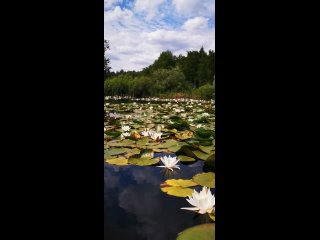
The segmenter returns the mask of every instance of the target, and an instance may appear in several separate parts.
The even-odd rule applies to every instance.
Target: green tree
[[[110,60],[110,59],[106,57],[106,51],[110,49],[109,42],[108,40],[104,40],[104,79],[108,78],[110,75],[110,71],[111,67],[109,66]]]

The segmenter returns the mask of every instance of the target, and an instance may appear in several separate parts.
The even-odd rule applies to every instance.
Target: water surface
[[[208,215],[198,215],[192,212],[179,209],[182,207],[190,207],[190,205],[185,199],[168,195],[162,192],[159,185],[167,179],[174,178],[190,179],[196,174],[204,171],[203,161],[198,161],[192,164],[186,165],[179,163],[181,169],[174,172],[164,171],[164,169],[153,166],[117,166],[105,164],[104,175],[104,240],[115,240],[175,240],[178,233],[189,227],[202,223],[210,222]]]

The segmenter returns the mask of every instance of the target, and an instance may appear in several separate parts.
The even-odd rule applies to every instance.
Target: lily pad
[[[196,134],[196,137],[202,139],[212,139],[213,137],[214,132],[212,130],[208,130],[203,128],[199,128],[195,130]]]
[[[193,189],[189,188],[184,188],[176,186],[174,187],[162,187],[161,190],[162,191],[168,194],[169,195],[175,196],[178,197],[184,197],[191,196],[193,192]]]
[[[142,138],[136,142],[137,145],[141,145],[145,146],[149,141],[147,137],[144,137]]]
[[[135,142],[129,139],[125,139],[121,141],[111,141],[107,142],[107,145],[113,147],[111,146],[126,147],[131,147]]]
[[[154,154],[153,150],[149,149],[144,149],[146,150],[142,150],[140,154],[140,158],[153,158]]]
[[[195,161],[197,159],[183,155],[179,155],[178,158],[180,161],[185,162]]]
[[[157,164],[160,160],[159,158],[137,158],[131,157],[128,159],[128,163],[133,165],[144,166]]]
[[[175,136],[179,139],[183,140],[192,138],[193,136],[193,132],[188,130],[181,132],[175,134]]]
[[[168,148],[172,146],[178,145],[178,141],[177,141],[173,139],[169,139],[164,142],[166,143],[161,144],[158,146],[156,147],[159,148]]]
[[[214,149],[212,144],[212,146],[201,146],[200,144],[199,148],[200,150],[208,154],[210,154],[213,150]]]
[[[108,154],[112,156],[113,155],[117,155],[125,153],[129,151],[131,149],[125,148],[109,148],[107,151]]]
[[[106,160],[107,163],[120,166],[127,165],[128,163],[128,159],[127,159],[123,157],[118,157],[120,158],[115,158]]]
[[[171,152],[176,152],[180,150],[181,146],[177,145],[173,146],[172,146],[168,148],[168,151]]]
[[[198,185],[198,184],[193,181],[189,179],[169,179],[167,180],[163,183],[168,185],[169,186],[178,187],[187,188],[185,187],[190,187]]]
[[[189,146],[182,146],[181,148],[181,152],[185,155],[189,157],[191,157],[195,158],[196,156],[193,152],[193,148],[192,148]]]
[[[192,151],[196,157],[202,160],[207,160],[210,156],[210,155],[197,150],[193,151]]]
[[[176,240],[214,240],[215,238],[215,224],[213,223],[208,223],[204,224],[201,224],[187,229],[178,234],[178,236]]]
[[[209,173],[200,173],[195,175],[192,179],[194,182],[202,186],[210,187],[211,188],[215,188],[215,173],[211,172],[207,172]]]
[[[215,221],[215,210],[212,211],[212,212],[208,214],[210,218],[214,221]]]

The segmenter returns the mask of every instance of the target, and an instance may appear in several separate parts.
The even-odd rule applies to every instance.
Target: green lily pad
[[[196,157],[202,160],[207,160],[210,156],[210,155],[197,150],[193,151],[192,151]]]
[[[175,186],[173,187],[163,187],[162,186],[161,191],[167,193],[169,195],[179,197],[184,197],[191,196],[193,192],[193,189],[189,188],[184,188]]]
[[[181,146],[177,145],[173,146],[172,146],[167,149],[169,152],[176,152],[180,150]]]
[[[178,158],[180,161],[185,162],[195,161],[197,159],[183,155],[179,155]]]
[[[131,147],[135,142],[129,139],[125,139],[121,141],[115,141],[117,142],[111,141],[107,142],[107,145],[113,147],[111,146],[126,147]]]
[[[200,173],[195,175],[192,179],[194,182],[202,186],[205,186],[211,188],[215,188],[215,173],[211,172],[207,172],[209,173]]]
[[[165,184],[169,186],[176,187],[180,187],[184,188],[189,187],[199,185],[190,179],[169,179],[164,182],[164,184]]]
[[[125,153],[129,151],[131,149],[125,148],[109,148],[107,151],[108,154],[112,156],[113,155],[117,155]]]
[[[213,150],[213,145],[211,146],[201,146],[200,144],[199,148],[200,150],[208,154],[210,154]]]
[[[121,135],[121,132],[119,131],[109,131],[105,132],[105,134],[113,137],[117,137]]]
[[[144,137],[142,138],[135,143],[138,145],[140,145],[145,146],[149,141],[147,137]]]
[[[161,160],[158,158],[137,158],[131,157],[128,159],[128,163],[133,165],[144,166],[152,165],[156,164]]]
[[[182,146],[180,150],[181,150],[180,152],[189,157],[195,158],[197,156],[192,152],[194,151],[192,147],[187,145],[186,146]]]
[[[123,157],[118,157],[120,158],[115,158],[106,160],[107,163],[120,166],[127,165],[128,165],[128,159],[127,159]]]
[[[213,134],[214,134],[212,130],[202,129],[204,128],[199,128],[195,130],[196,134],[196,137],[202,139],[209,139],[213,138]]]
[[[213,223],[208,223],[204,224],[201,224],[187,229],[178,234],[178,236],[176,240],[214,240],[215,238],[215,224]]]
[[[144,149],[146,150],[142,150],[140,154],[140,158],[153,158],[154,155],[153,150],[149,149]]]
[[[166,143],[161,144],[158,146],[156,147],[159,148],[169,148],[169,147],[178,145],[178,141],[177,141],[173,139],[169,139],[164,142]]]
[[[214,221],[215,221],[215,216],[214,211],[208,214],[210,218]]]
[[[183,140],[192,138],[193,136],[193,132],[192,132],[188,130],[181,132],[175,134],[175,136],[179,139]]]

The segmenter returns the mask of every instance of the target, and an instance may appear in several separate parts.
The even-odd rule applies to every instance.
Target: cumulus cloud
[[[188,50],[198,50],[203,46],[206,51],[215,49],[215,36],[214,27],[208,25],[214,13],[214,1],[185,0],[185,1],[174,0],[170,1],[162,0],[155,0],[151,1],[141,0],[137,0],[131,8],[127,8],[118,3],[123,1],[111,0],[108,4],[113,7],[105,11],[104,16],[104,37],[110,41],[110,49],[107,53],[111,59],[110,63],[112,71],[127,70],[141,70],[154,62],[162,51],[170,50],[176,55],[181,54],[185,55]],[[181,3],[186,2],[186,4]]]
[[[104,5],[105,9],[108,9],[115,5],[120,4],[124,1],[120,0],[104,0]]]
[[[201,17],[196,17],[191,19],[190,19],[185,22],[182,27],[182,28],[186,30],[190,30],[194,31],[195,30],[201,30],[206,29],[208,28],[208,24],[209,18]]]
[[[147,13],[146,14],[146,19],[149,20],[153,19],[155,17],[159,14],[159,6],[167,1],[165,0],[151,0],[153,1],[147,0],[136,0],[136,2],[134,8],[137,12]]]
[[[177,12],[182,15],[190,17],[199,16],[213,17],[213,16],[215,9],[215,0],[172,0],[173,4],[174,5]]]

